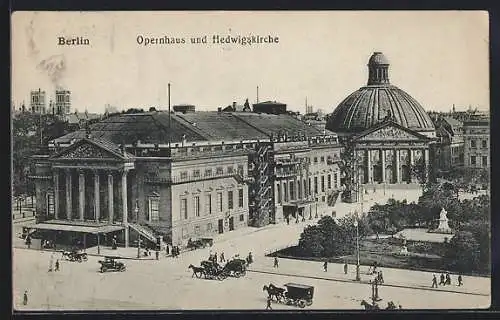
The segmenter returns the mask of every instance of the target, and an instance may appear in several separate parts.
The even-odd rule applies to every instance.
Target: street
[[[182,253],[179,258],[166,257],[163,251],[159,260],[144,260],[122,259],[128,270],[124,272],[100,274],[96,247],[87,249],[89,261],[80,263],[60,260],[61,268],[60,272],[48,272],[50,257],[54,253],[54,261],[61,258],[61,253],[24,249],[19,246],[13,249],[14,308],[21,310],[105,310],[118,309],[135,310],[214,309],[265,309],[267,293],[263,291],[263,286],[271,283],[280,287],[289,282],[311,285],[315,287],[313,303],[308,309],[363,309],[360,304],[363,299],[370,301],[371,293],[370,276],[366,274],[367,266],[361,266],[361,283],[354,282],[356,266],[350,265],[348,275],[344,274],[341,264],[329,264],[328,272],[323,272],[321,262],[281,259],[279,268],[273,268],[273,258],[264,256],[268,253],[295,244],[304,227],[318,220],[297,223],[272,225],[261,228],[244,228],[218,236],[212,247]],[[458,288],[454,275],[451,286],[430,289],[432,273],[417,271],[384,268],[385,285],[379,287],[380,305],[383,309],[390,300],[406,309],[485,308],[490,305],[490,278],[480,277],[464,277],[464,286]],[[255,261],[250,267],[245,277],[227,279],[222,281],[193,278],[189,265],[199,266],[202,260],[206,260],[211,252],[224,253],[227,260],[238,254],[244,259],[251,251]],[[357,204],[338,203],[337,217],[351,212]],[[412,194],[394,191],[394,195],[414,201],[418,198],[418,191],[413,189]],[[134,258],[137,248],[120,248],[113,252]],[[273,309],[298,309],[296,307],[273,303]],[[24,290],[28,290],[28,305],[23,307],[22,302]],[[381,197],[375,193],[371,201],[381,203]],[[112,251],[102,247],[102,253]]]

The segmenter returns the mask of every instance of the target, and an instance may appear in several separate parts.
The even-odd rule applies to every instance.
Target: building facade
[[[451,117],[441,117],[436,120],[436,134],[438,139],[435,146],[435,156],[436,169],[440,171],[445,172],[455,168],[459,168],[464,166],[464,147],[463,124],[462,122]]]
[[[432,153],[431,146],[435,141],[436,134],[434,125],[422,106],[406,92],[391,84],[389,80],[389,63],[386,57],[380,52],[375,52],[370,58],[368,64],[368,84],[352,93],[338,105],[328,119],[326,128],[338,134],[341,143],[352,146],[354,155],[354,184],[396,184],[417,182],[418,177],[414,175],[416,164],[421,165],[426,173],[426,180],[429,176]]]
[[[490,122],[488,118],[479,118],[477,119],[472,119],[464,121],[463,125],[464,135],[464,166],[467,168],[484,168],[489,169],[491,164],[490,151]]]
[[[204,112],[181,113],[150,112],[138,114],[123,114],[110,117],[54,140],[49,145],[50,154],[34,156],[35,170],[32,177],[35,181],[39,222],[34,229],[70,232],[87,235],[86,243],[105,242],[115,235],[124,246],[130,245],[138,235],[153,242],[159,237],[174,245],[185,245],[189,238],[209,237],[250,225],[257,226],[284,221],[283,205],[299,207],[296,203],[311,196],[305,190],[315,183],[314,195],[320,202],[315,210],[320,214],[330,214],[334,203],[326,198],[338,185],[339,170],[334,161],[326,161],[340,151],[340,147],[332,132],[328,135],[288,115],[264,115],[252,113]],[[311,178],[297,180],[303,172],[296,171],[298,176],[284,176],[282,170],[284,160],[297,156],[311,159],[307,168]],[[291,191],[275,193],[275,181],[292,186]],[[286,214],[297,214],[298,210],[287,209]],[[281,201],[274,200],[279,195]]]
[[[55,93],[56,95],[55,107],[55,111],[57,115],[66,115],[70,113],[71,111],[71,92],[68,90],[61,89],[57,89]]]

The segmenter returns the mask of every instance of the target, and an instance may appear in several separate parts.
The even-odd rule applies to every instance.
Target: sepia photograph
[[[148,11],[124,12],[18,11],[11,14],[11,69],[12,307],[14,312],[90,311],[232,311],[389,310],[488,309],[491,303],[491,237],[489,19],[487,11]]]

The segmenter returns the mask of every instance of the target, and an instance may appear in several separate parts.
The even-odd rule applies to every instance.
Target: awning
[[[121,225],[114,225],[92,226],[71,225],[67,224],[43,223],[39,223],[34,225],[29,226],[30,229],[44,230],[65,231],[87,233],[97,234],[98,233],[107,233],[122,230],[126,228]]]
[[[284,204],[283,207],[296,208],[302,208],[309,204],[311,204],[315,202],[316,201],[309,200],[305,200],[307,201],[299,201],[297,202]]]

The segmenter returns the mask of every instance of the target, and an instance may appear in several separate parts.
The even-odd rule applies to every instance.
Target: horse
[[[195,277],[200,278],[204,273],[204,268],[202,267],[197,267],[191,264],[190,264],[188,268],[193,270],[193,274],[192,277],[197,276]]]
[[[361,304],[365,309],[366,310],[378,310],[380,309],[378,305],[377,304],[373,304],[373,305],[364,300],[363,301],[362,299]]]
[[[268,285],[270,286],[264,285],[263,290],[268,292],[268,297],[272,299],[273,295],[275,297],[276,301],[281,301],[281,299],[285,297],[284,296],[286,290],[282,288],[279,288],[275,286],[272,284]]]

